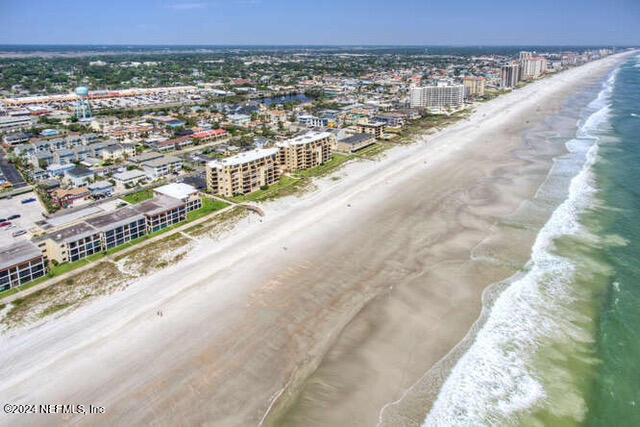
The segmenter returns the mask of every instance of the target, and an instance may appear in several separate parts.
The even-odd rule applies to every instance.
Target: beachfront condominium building
[[[542,57],[534,57],[532,58],[528,58],[521,60],[520,64],[521,68],[521,79],[525,79],[536,78],[547,72],[547,60]]]
[[[357,123],[358,133],[367,133],[372,135],[376,138],[381,138],[385,131],[385,122],[375,121],[376,122]]]
[[[230,157],[209,162],[206,168],[206,175],[207,189],[215,194],[219,194],[229,197],[240,194],[246,194],[256,190],[263,186],[270,185],[276,182],[280,178],[279,157],[279,148],[265,148],[252,150]]]
[[[464,85],[451,85],[439,84],[439,85],[411,88],[410,93],[410,104],[411,108],[445,108],[449,107],[456,108],[460,107],[464,101]]]
[[[39,245],[43,250],[43,255],[50,260],[54,260],[59,263],[72,262],[102,251],[102,242],[101,233],[92,226],[83,221],[34,239],[34,243],[46,242],[44,246]]]
[[[517,64],[506,64],[501,67],[501,88],[512,88],[516,86],[520,79],[520,66]]]
[[[354,135],[338,140],[336,144],[336,150],[345,153],[352,153],[357,151],[370,145],[375,144],[376,140],[375,136],[371,134],[367,133],[359,133]]]
[[[332,157],[332,148],[334,144],[334,137],[331,133],[325,132],[310,132],[276,144],[279,150],[278,155],[279,166],[282,171],[297,171],[311,168],[328,162]]]
[[[41,252],[37,246],[26,240],[22,240],[5,246],[0,247],[0,292],[20,285],[45,275],[45,266],[44,259]]]
[[[185,220],[188,212],[202,207],[202,202],[198,195],[198,190],[188,184],[180,183],[174,183],[154,188],[154,197],[137,204],[94,216],[56,230],[51,231],[47,234],[33,239],[46,258],[60,262],[73,262],[104,250],[108,250],[133,240],[146,234],[154,232]]]
[[[102,244],[105,250],[108,250],[128,242],[144,235],[147,233],[147,226],[145,216],[132,207],[125,207],[106,214],[87,219],[86,223],[90,225],[101,233]]]
[[[482,77],[478,77],[468,76],[464,78],[463,82],[465,89],[465,96],[483,96],[485,92],[485,79]]]
[[[529,51],[520,51],[519,54],[519,60],[522,61],[533,57],[533,52]]]

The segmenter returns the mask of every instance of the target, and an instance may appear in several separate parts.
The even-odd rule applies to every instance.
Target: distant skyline
[[[535,2],[462,0],[445,2],[410,0],[387,1],[365,0],[250,0],[186,1],[114,0],[107,2],[69,0],[65,2],[33,0],[2,0],[0,7],[0,44],[121,44],[288,45],[640,45],[640,0],[583,1],[539,0]]]

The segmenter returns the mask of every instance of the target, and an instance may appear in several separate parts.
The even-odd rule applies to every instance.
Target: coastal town
[[[373,159],[387,149],[410,142],[413,127],[438,129],[442,125],[461,118],[476,105],[538,79],[615,53],[612,48],[580,51],[514,52],[509,55],[489,54],[432,55],[427,52],[291,51],[234,51],[232,55],[190,55],[188,80],[182,74],[167,82],[161,56],[122,61],[112,56],[79,60],[85,68],[46,59],[57,68],[51,79],[44,80],[28,75],[12,80],[11,67],[22,66],[19,58],[0,64],[3,84],[0,123],[2,138],[0,221],[0,291],[7,296],[93,260],[234,204],[257,202],[290,193],[286,188],[297,185],[299,179],[334,170],[349,159]],[[113,78],[108,70],[118,73],[127,72],[128,80],[104,87]],[[138,87],[143,83],[163,86]],[[163,79],[153,79],[156,70]]]

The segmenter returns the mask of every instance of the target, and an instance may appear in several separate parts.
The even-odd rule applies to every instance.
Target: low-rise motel
[[[152,198],[139,203],[108,212],[96,207],[90,207],[80,211],[51,218],[43,223],[42,227],[45,233],[31,240],[24,240],[0,247],[0,292],[15,287],[45,275],[47,261],[54,261],[58,263],[73,262],[97,253],[109,250],[138,238],[186,220],[188,212],[202,208],[202,202],[197,189],[185,183],[172,183],[154,189]]]
[[[277,143],[275,147],[251,150],[228,158],[212,161],[207,164],[206,173],[207,189],[213,193],[229,197],[250,193],[266,186],[272,185],[278,181],[282,173],[308,169],[325,163],[331,160],[333,147],[335,143],[333,134],[326,132],[310,132],[303,135]]]

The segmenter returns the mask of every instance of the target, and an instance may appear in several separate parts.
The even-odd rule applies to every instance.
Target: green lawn
[[[187,222],[190,222],[196,220],[213,212],[222,209],[229,204],[211,198],[203,197],[202,200],[202,206],[201,208],[187,213]]]
[[[303,188],[307,184],[307,180],[301,179],[297,179],[284,175],[282,175],[278,182],[270,186],[265,190],[258,190],[251,193],[239,196],[235,196],[228,199],[236,203],[256,202],[268,200],[292,194]]]
[[[319,166],[305,170],[301,171],[295,173],[296,176],[309,177],[319,177],[327,175],[333,172],[341,167],[343,163],[347,162],[349,160],[353,159],[353,156],[346,156],[337,154],[333,154],[333,158],[328,162]]]
[[[266,190],[258,190],[248,194],[228,198],[233,202],[237,203],[256,202],[264,201],[299,193],[309,187],[311,183],[311,178],[325,176],[339,169],[345,162],[354,158],[352,155],[348,156],[334,154],[332,160],[322,165],[309,169],[292,173],[291,176],[286,175],[282,175],[277,183],[270,185]]]
[[[121,199],[131,204],[135,204],[145,200],[153,198],[153,189],[145,189],[137,192],[132,193],[125,196],[121,197]]]

